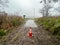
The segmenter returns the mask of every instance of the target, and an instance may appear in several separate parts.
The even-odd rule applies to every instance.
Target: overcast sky
[[[9,4],[7,5],[10,7],[6,8],[5,7],[5,11],[9,13],[21,15],[26,15],[26,17],[41,17],[42,15],[43,14],[39,13],[39,10],[42,9],[43,5],[44,4],[39,2],[42,0],[9,0]],[[54,3],[53,1],[51,4],[51,5],[53,8],[49,10],[49,11],[51,15],[54,14],[52,15],[60,14],[59,12],[54,9],[54,8],[58,8],[60,3],[58,2]],[[35,12],[35,16],[34,14]]]

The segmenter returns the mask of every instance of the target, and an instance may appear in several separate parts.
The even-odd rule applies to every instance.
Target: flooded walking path
[[[34,21],[35,20],[27,20],[25,25],[23,26],[26,27],[37,27],[37,26]]]
[[[12,31],[13,32],[9,34],[1,41],[0,39],[0,45],[60,45],[56,40],[57,39],[52,38],[50,34],[49,36],[49,32],[48,32],[44,30],[43,30],[42,26],[37,26],[34,21],[35,20],[30,20],[26,21],[26,22],[22,27],[18,27],[18,28]],[[32,27],[32,34],[33,34],[32,38],[29,38],[27,34],[28,34],[29,30],[29,27]]]

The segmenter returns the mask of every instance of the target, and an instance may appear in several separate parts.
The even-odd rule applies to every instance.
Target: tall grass
[[[44,29],[49,31],[54,35],[56,35],[59,39],[60,37],[60,17],[46,17],[44,18],[40,18],[36,19],[36,22],[40,25],[44,26]]]
[[[6,15],[8,14],[2,15],[0,14],[0,34],[2,34],[2,32],[4,33],[5,30],[10,30],[10,29],[20,25],[23,23],[24,19],[20,16],[12,16]],[[1,31],[2,30],[3,28],[3,31]]]

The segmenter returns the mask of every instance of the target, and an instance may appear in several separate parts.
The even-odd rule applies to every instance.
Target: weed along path
[[[50,36],[52,35],[48,35],[50,34],[44,30],[43,30],[42,26],[39,26],[39,27],[35,24],[34,20],[29,20],[25,22],[27,23],[23,25],[25,26],[20,27],[22,28],[19,27],[15,30],[12,31],[12,33],[8,34],[9,35],[5,37],[4,40],[0,41],[0,45],[59,45],[57,41],[55,40],[53,40],[55,39]],[[29,37],[29,31],[33,32],[32,33],[32,37]],[[30,34],[30,36],[31,36],[31,35]]]

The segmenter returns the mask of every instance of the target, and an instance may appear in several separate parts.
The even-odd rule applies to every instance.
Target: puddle
[[[23,26],[26,27],[37,27],[37,26],[34,21],[35,20],[27,20],[25,25]]]

